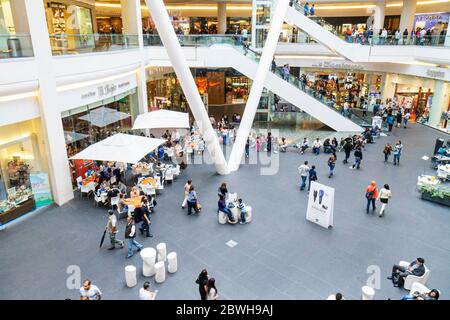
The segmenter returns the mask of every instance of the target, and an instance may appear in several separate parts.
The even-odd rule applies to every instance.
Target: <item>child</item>
[[[241,198],[239,199],[238,200],[238,208],[240,209],[241,215],[241,220],[240,224],[246,224],[246,207],[245,202],[244,204]]]

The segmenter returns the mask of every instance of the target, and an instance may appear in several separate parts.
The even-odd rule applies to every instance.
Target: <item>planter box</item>
[[[430,193],[426,192],[424,192],[421,194],[421,198],[425,200],[433,202],[450,207],[450,197],[441,198],[439,197],[432,197]]]

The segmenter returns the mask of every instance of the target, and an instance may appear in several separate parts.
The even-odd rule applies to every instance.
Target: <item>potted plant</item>
[[[450,188],[446,186],[438,185],[423,185],[419,187],[419,192],[420,190],[422,199],[438,203],[446,206],[450,206]]]

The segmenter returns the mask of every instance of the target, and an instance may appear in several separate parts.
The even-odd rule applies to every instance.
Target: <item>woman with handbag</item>
[[[188,196],[187,200],[188,210],[188,215],[190,215],[192,214],[192,210],[193,208],[196,212],[200,212],[199,211],[197,208],[198,195],[197,194],[195,190],[193,185],[191,185]]]

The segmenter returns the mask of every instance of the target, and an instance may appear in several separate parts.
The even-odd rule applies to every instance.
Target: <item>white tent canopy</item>
[[[149,153],[165,142],[163,139],[156,139],[133,135],[119,133],[112,136],[90,146],[69,159],[73,160],[78,159],[87,160],[114,161],[128,163],[137,163]]]
[[[134,123],[133,129],[158,129],[167,128],[182,129],[182,128],[186,129],[190,127],[189,122],[189,118],[188,113],[179,112],[161,109],[161,110],[154,111],[139,115]]]

